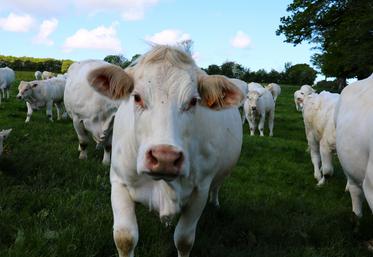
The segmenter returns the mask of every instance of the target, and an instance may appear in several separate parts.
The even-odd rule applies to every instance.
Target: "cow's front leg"
[[[255,119],[251,118],[253,117],[248,116],[247,120],[248,120],[250,131],[250,136],[254,136],[255,132],[256,122],[255,124]]]
[[[26,123],[28,123],[29,122],[32,115],[33,111],[31,104],[28,102],[26,102],[27,110],[27,116],[25,122]]]
[[[57,120],[60,120],[61,118],[61,107],[60,103],[55,103],[55,106],[57,114]]]
[[[266,114],[265,112],[260,116],[260,120],[258,126],[258,127],[260,134],[260,136],[264,136],[264,126]]]
[[[118,251],[119,257],[134,257],[134,250],[138,240],[138,228],[135,211],[135,205],[126,187],[122,184],[117,182],[113,182],[111,189],[111,198],[113,213],[114,220],[113,231],[113,235],[116,246]]]
[[[174,235],[174,240],[178,253],[178,257],[189,257],[192,248],[194,243],[197,223],[201,215],[206,203],[208,196],[209,190],[194,189],[191,198],[182,213],[176,227]]]
[[[50,121],[53,121],[52,113],[53,101],[48,101],[46,105],[46,114]]]

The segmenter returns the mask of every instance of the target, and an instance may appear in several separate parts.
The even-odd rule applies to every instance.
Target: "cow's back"
[[[0,68],[0,87],[3,88],[9,88],[11,84],[15,79],[15,72],[11,69],[8,67],[4,67],[6,68]]]

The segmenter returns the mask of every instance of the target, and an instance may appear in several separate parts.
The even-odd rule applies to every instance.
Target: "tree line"
[[[19,57],[0,55],[0,67],[4,67],[6,66],[18,71],[50,71],[56,73],[65,73],[69,66],[74,62],[71,60],[61,60],[50,58],[45,58],[23,57]]]

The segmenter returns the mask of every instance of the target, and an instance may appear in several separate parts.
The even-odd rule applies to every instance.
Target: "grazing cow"
[[[99,68],[91,72],[89,76],[90,83],[98,92],[112,99],[123,99],[115,118],[113,133],[113,146],[110,178],[112,187],[111,196],[114,219],[114,239],[120,256],[134,256],[134,250],[138,240],[138,229],[135,212],[135,202],[139,202],[158,212],[161,219],[165,221],[180,213],[180,217],[175,229],[174,240],[179,257],[188,257],[195,240],[196,226],[210,194],[210,201],[218,206],[218,192],[223,180],[230,172],[239,158],[242,142],[242,128],[238,107],[243,97],[241,91],[224,76],[204,74],[196,65],[191,57],[179,49],[166,46],[155,46],[152,50],[140,57],[135,65],[125,71],[114,65]]]
[[[105,165],[110,163],[110,158],[113,122],[115,114],[119,106],[120,102],[109,99],[96,92],[89,84],[87,77],[92,70],[101,67],[112,67],[107,62],[96,60],[89,60],[81,62],[76,62],[69,67],[68,76],[64,97],[64,101],[66,109],[73,122],[74,128],[77,134],[79,142],[79,159],[87,159],[87,146],[89,142],[89,131],[97,145],[97,148],[104,147],[104,156],[102,161]]]
[[[54,73],[47,71],[43,71],[42,74],[42,78],[43,80],[50,79],[54,77]]]
[[[4,130],[0,131],[0,156],[2,155],[3,149],[3,143],[4,141],[9,135],[12,130],[13,129],[6,129],[8,130]]]
[[[40,71],[36,71],[34,74],[36,80],[42,80],[42,73]]]
[[[339,94],[331,93],[323,90],[320,94],[313,93],[304,97],[303,104],[303,117],[306,136],[310,150],[311,159],[314,167],[314,177],[318,182],[318,186],[324,185],[325,180],[325,176],[331,175],[333,174],[332,153],[335,149],[335,129],[334,114],[336,105],[339,99]],[[321,162],[321,172],[320,169],[320,160]]]
[[[340,99],[337,105],[335,114],[336,128],[336,149],[342,167],[347,178],[348,190],[351,196],[353,213],[358,217],[362,217],[362,203],[364,196],[373,212],[373,74],[369,77],[351,84],[343,89],[341,93]]]
[[[253,136],[255,132],[257,124],[256,123],[256,118],[260,118],[259,122],[258,127],[260,134],[260,136],[264,136],[263,129],[264,131],[264,125],[267,112],[268,114],[269,136],[273,136],[274,117],[275,111],[275,103],[273,98],[271,94],[268,90],[261,87],[255,86],[257,85],[253,85],[249,88],[249,92],[247,98],[244,105],[244,110],[246,118],[249,124],[250,130],[250,135]]]
[[[275,102],[276,102],[277,98],[281,93],[281,88],[278,84],[274,83],[272,83],[268,84],[265,88],[269,91],[270,91],[273,97]]]
[[[316,92],[311,86],[307,85],[302,85],[300,89],[294,92],[294,100],[297,112],[298,111],[302,111],[303,107],[303,103],[304,97],[308,95]]]
[[[19,92],[17,96],[18,99],[22,99],[26,102],[27,108],[27,117],[25,121],[27,123],[29,122],[33,112],[33,110],[37,110],[42,107],[46,106],[46,113],[50,121],[53,121],[52,112],[53,103],[54,103],[57,111],[57,120],[61,119],[60,113],[63,108],[63,97],[65,85],[66,81],[61,79],[53,78],[46,80],[38,80],[27,82],[21,81],[18,88]],[[64,117],[67,114],[63,114]]]
[[[241,79],[230,78],[229,80],[234,84],[240,89],[244,96],[244,98],[241,102],[239,107],[243,107],[244,103],[246,99],[246,97],[248,93],[248,85],[245,81],[239,80]],[[245,120],[245,114],[243,109],[242,112],[242,116],[241,114],[242,120],[242,124],[244,124]]]
[[[0,93],[0,104],[1,102],[1,98],[4,98],[5,100],[5,95],[6,93],[8,100],[9,98],[9,90],[12,83],[14,82],[15,78],[15,73],[11,68],[7,67],[3,68],[0,68],[0,88],[2,92],[2,97]]]

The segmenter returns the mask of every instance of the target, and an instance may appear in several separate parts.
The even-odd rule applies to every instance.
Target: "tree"
[[[317,71],[315,70],[307,64],[297,64],[292,66],[288,69],[286,73],[287,83],[292,84],[304,85],[305,84],[312,85],[316,79]]]
[[[128,66],[130,62],[122,55],[109,55],[104,58],[104,61],[108,62],[112,64],[117,65],[123,68],[127,67]]]
[[[71,60],[63,60],[62,62],[61,69],[61,73],[63,74],[67,72],[68,70],[68,69],[72,63],[75,63]]]
[[[235,64],[236,63],[232,62],[226,61],[228,62],[223,63],[220,68],[221,68],[221,74],[226,76],[230,78],[231,78],[235,77],[233,75],[233,68]]]
[[[221,74],[222,72],[219,66],[214,64],[211,65],[210,64],[206,70],[207,74],[212,75]]]
[[[357,77],[360,79],[366,77],[372,73],[373,69],[373,35],[372,31],[373,17],[373,2],[365,0],[305,0],[303,1],[295,0],[288,6],[287,10],[292,15],[281,18],[281,24],[276,32],[277,35],[284,34],[286,38],[285,42],[292,43],[296,46],[304,41],[317,44],[320,52],[315,54],[312,58],[313,63],[318,66],[324,75],[331,77],[338,77],[342,82],[348,78]]]

